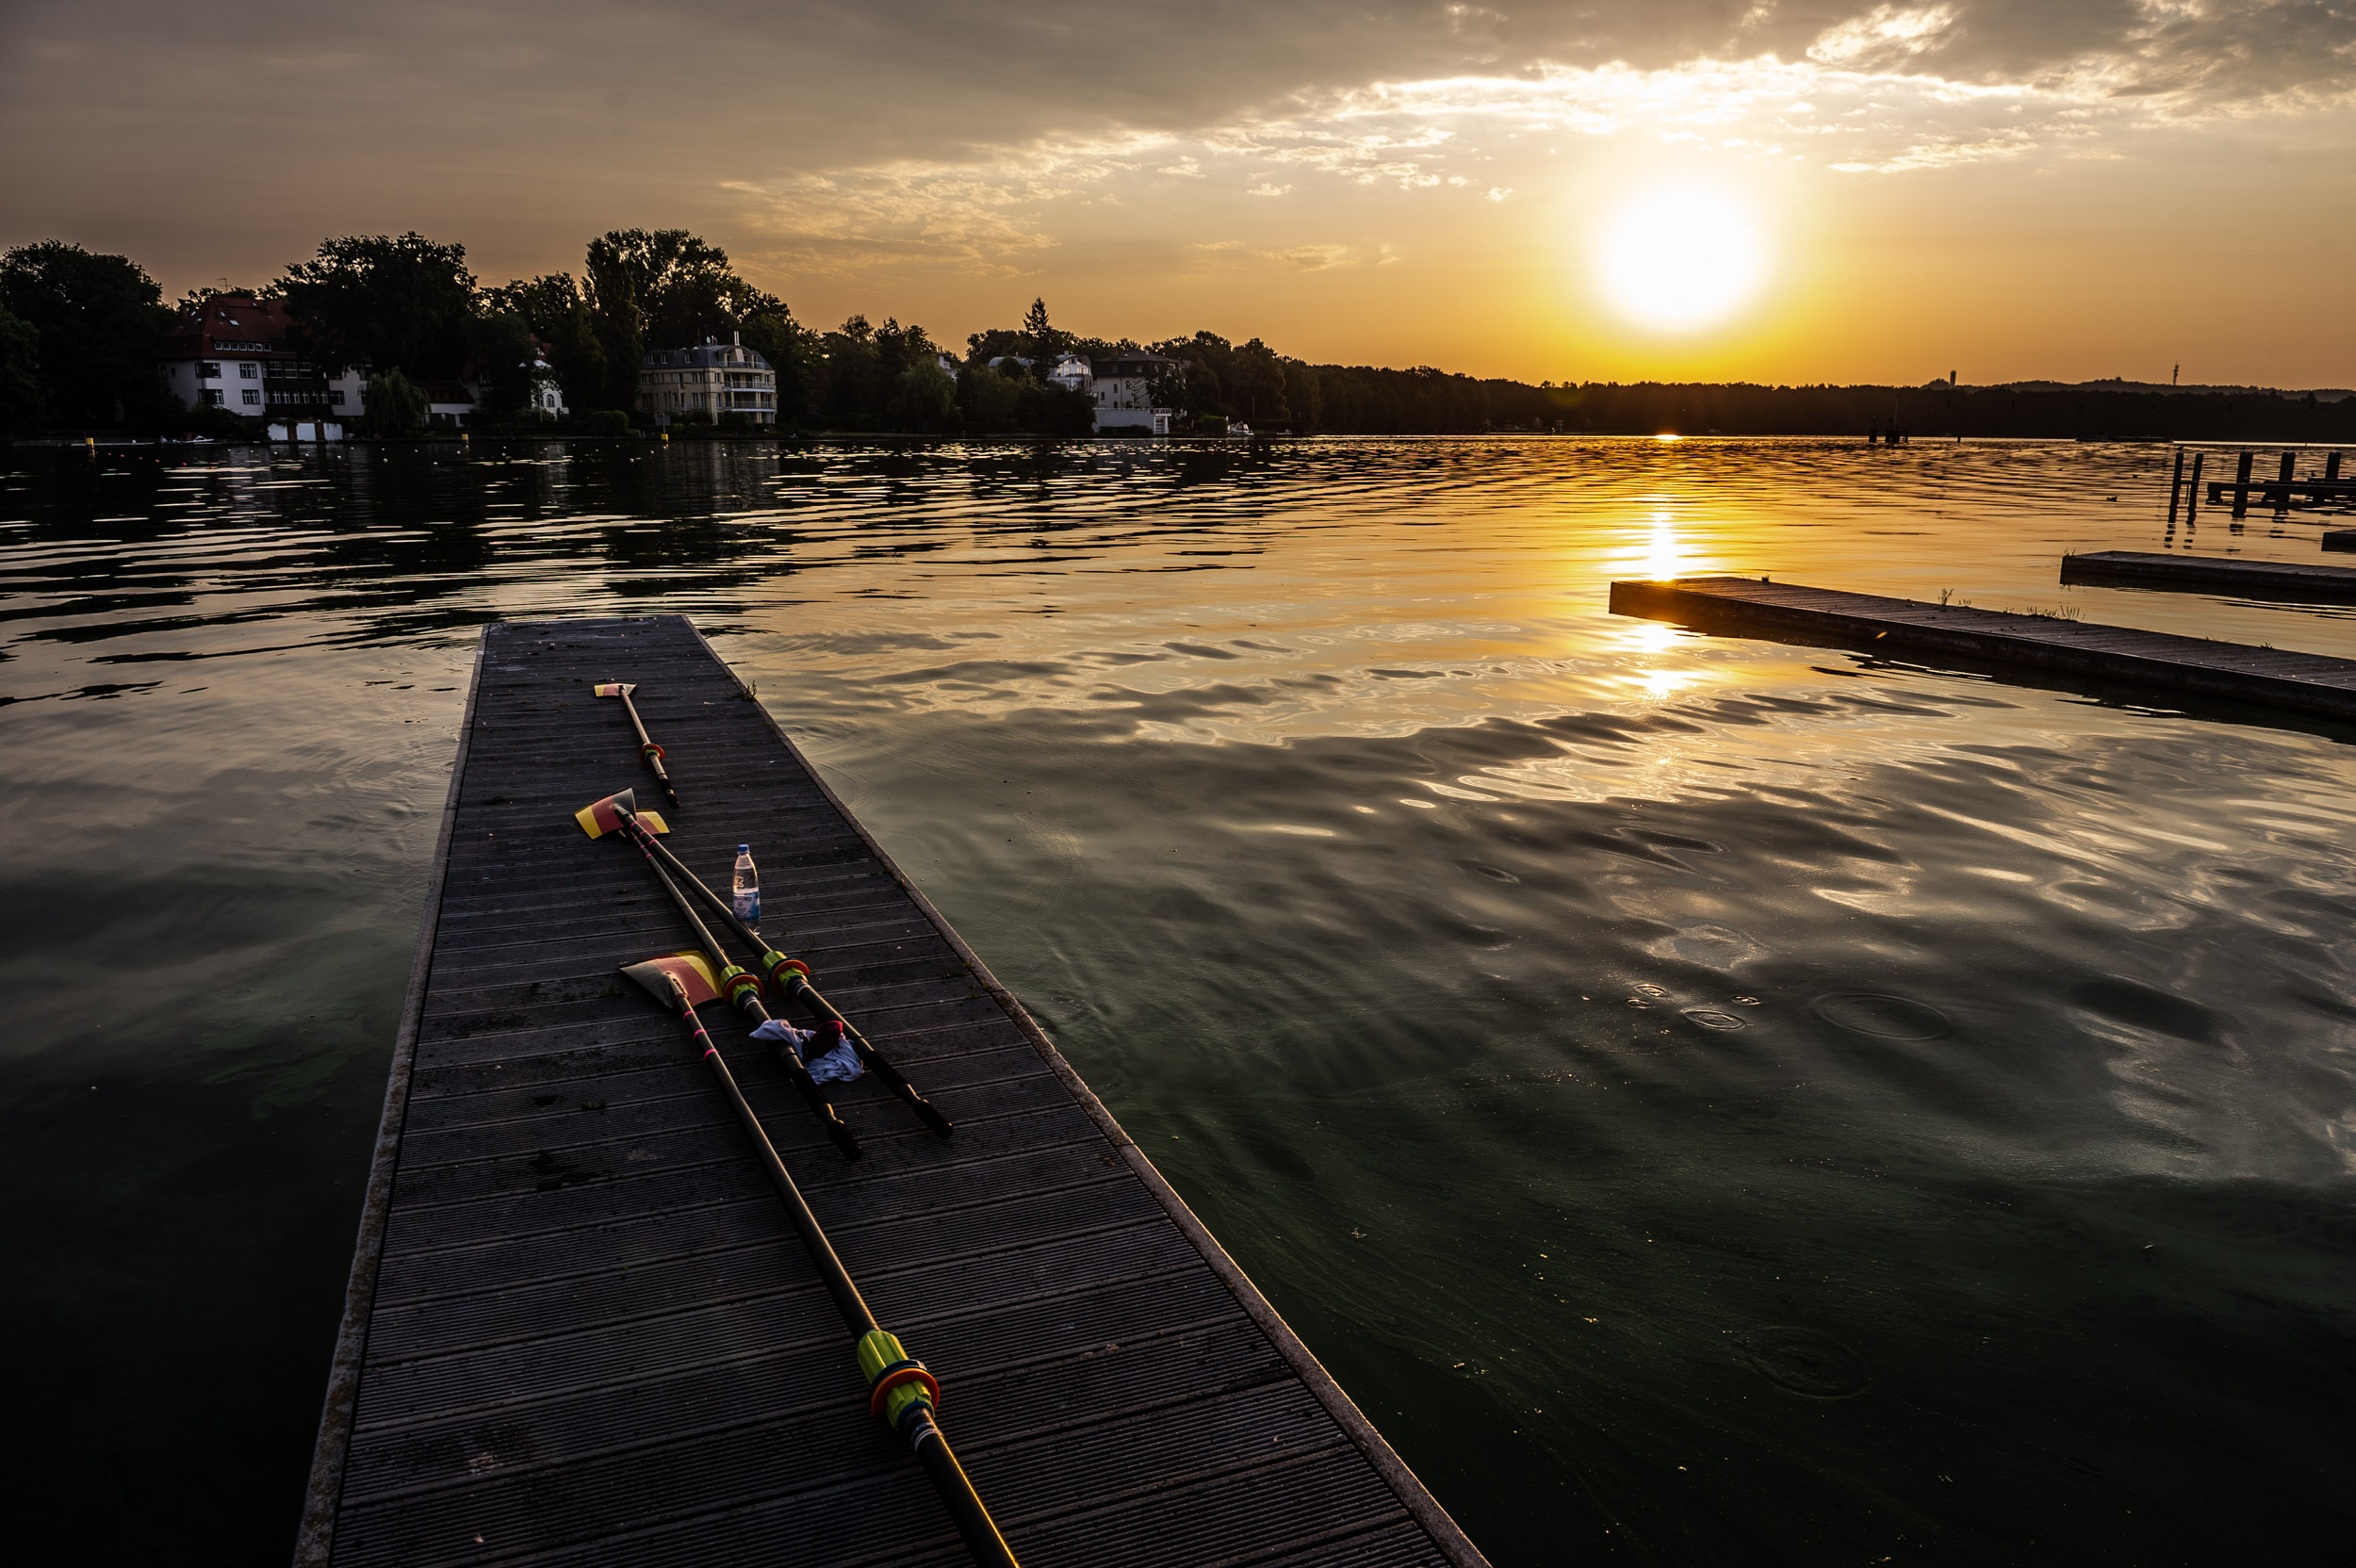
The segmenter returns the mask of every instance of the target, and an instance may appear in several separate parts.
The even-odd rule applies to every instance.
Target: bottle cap
[[[749,844],[740,844],[739,849],[741,854],[749,854]]]

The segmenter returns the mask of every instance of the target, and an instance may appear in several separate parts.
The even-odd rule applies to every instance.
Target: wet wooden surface
[[[2238,593],[2251,596],[2298,601],[2333,602],[2356,599],[2356,568],[2317,564],[2279,562],[2162,552],[2100,551],[2063,556],[2060,581],[2122,585],[2209,593]]]
[[[1945,653],[2211,698],[2235,699],[2296,711],[2356,718],[2356,661],[2072,621],[1731,577],[1613,582],[1610,601],[1613,612],[1680,623],[1698,629],[1914,654]]]
[[[585,839],[571,813],[624,787],[673,818],[672,849],[716,887],[745,841],[763,869],[765,935],[810,965],[820,987],[958,1126],[938,1139],[868,1077],[834,1092],[866,1155],[843,1161],[733,1011],[707,1004],[705,1021],[875,1314],[941,1376],[942,1424],[1025,1565],[1474,1564],[1481,1559],[1221,1251],[1015,1003],[880,853],[684,618],[495,625],[487,630],[375,1178],[298,1562],[319,1564],[954,1564],[966,1560],[945,1516],[903,1445],[870,1414],[846,1332],[679,1021],[616,976],[617,965],[689,945],[688,929],[624,843]],[[663,808],[618,703],[589,694],[597,680],[629,680],[685,801]]]

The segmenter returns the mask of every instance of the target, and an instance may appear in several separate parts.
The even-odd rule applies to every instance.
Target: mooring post
[[[2168,526],[2172,529],[2176,523],[2184,466],[2184,450],[2180,444],[2175,452],[2168,510]]]
[[[2196,452],[2186,499],[2185,523],[2188,531],[2192,526],[2201,498],[2200,488],[2201,472],[2205,457],[2205,453]]]
[[[2246,514],[2254,455],[2252,451],[2245,449],[2238,454],[2234,482],[2235,486],[2232,511],[2233,517],[2239,518]]]
[[[2341,470],[2343,453],[2336,451],[2328,454],[2324,477],[2328,482],[2338,480]]]

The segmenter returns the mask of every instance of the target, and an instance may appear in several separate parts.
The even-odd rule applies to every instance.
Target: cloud
[[[1186,203],[1356,190],[1494,202],[1519,176],[1504,165],[1536,139],[1644,138],[1716,145],[1723,155],[1895,172],[2051,152],[2085,156],[2150,127],[2313,110],[2356,98],[2356,9],[2345,0],[1293,0],[1281,7],[1105,8],[1095,0],[707,0],[695,5],[592,0],[413,0],[400,8],[242,0],[232,26],[218,8],[164,0],[18,0],[0,8],[0,135],[27,155],[0,166],[0,240],[39,237],[37,225],[221,237],[303,253],[331,227],[433,226],[447,214],[485,215],[522,229],[577,228],[548,265],[576,265],[585,222],[741,220],[785,264],[836,273],[890,265],[1018,272],[1061,243],[1083,202],[1192,188]],[[217,253],[203,272],[246,264]]]

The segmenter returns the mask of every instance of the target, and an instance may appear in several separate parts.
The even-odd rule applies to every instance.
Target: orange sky
[[[332,234],[413,229],[463,243],[485,281],[578,267],[584,239],[609,226],[692,226],[816,326],[856,311],[921,322],[944,342],[1016,318],[1034,293],[1071,329],[1150,338],[1203,327],[1304,357],[1541,378],[1920,382],[2102,377],[2302,386],[2356,384],[2356,324],[2344,302],[2356,239],[2356,22],[2314,6],[2248,0],[1752,5],[1680,0],[1587,8],[1317,0],[1136,12],[1060,0],[982,8],[938,0],[826,4],[346,6],[23,0],[0,17],[1,243],[57,237],[139,257],[172,295],[202,282],[263,282]],[[1652,243],[1658,270],[1707,293],[1755,247],[1759,286],[1710,318],[1661,331],[1596,283],[1597,248]],[[1622,214],[1666,190],[1733,215],[1733,228],[1671,237],[1629,231]]]

